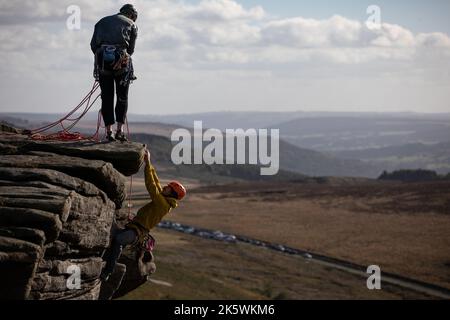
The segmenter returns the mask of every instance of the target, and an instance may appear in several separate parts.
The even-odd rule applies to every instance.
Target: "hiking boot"
[[[117,131],[115,136],[115,140],[117,140],[123,142],[127,142],[128,140],[124,133],[121,131]]]
[[[115,142],[116,140],[116,138],[114,137],[112,132],[108,132],[106,138],[109,142]]]

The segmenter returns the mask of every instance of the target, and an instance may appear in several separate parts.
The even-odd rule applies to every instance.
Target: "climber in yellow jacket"
[[[144,159],[145,165],[145,184],[152,201],[141,208],[134,219],[127,225],[125,229],[119,231],[114,237],[112,243],[109,257],[107,258],[106,265],[101,276],[102,281],[107,281],[110,275],[113,271],[117,261],[124,247],[133,244],[142,243],[152,229],[162,220],[165,215],[178,206],[178,201],[182,200],[186,194],[186,190],[182,184],[177,181],[173,181],[162,188],[155,170],[150,161],[151,157],[150,152],[146,150]]]

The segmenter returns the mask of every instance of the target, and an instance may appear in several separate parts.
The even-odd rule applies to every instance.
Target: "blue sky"
[[[235,1],[241,4],[245,7],[262,6],[267,12],[284,17],[289,17],[300,16],[308,18],[325,19],[335,14],[338,14],[353,19],[361,21],[366,21],[366,8],[370,5],[377,5],[381,8],[383,21],[401,25],[415,32],[431,32],[438,31],[450,34],[450,0],[342,0],[239,0]],[[201,2],[198,0],[185,0],[186,3],[196,3]]]

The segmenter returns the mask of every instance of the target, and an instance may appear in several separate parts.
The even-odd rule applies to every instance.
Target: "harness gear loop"
[[[137,241],[134,246],[139,250],[143,250],[150,253],[153,251],[156,245],[156,239],[149,233],[147,233],[145,237],[144,237],[142,241]]]

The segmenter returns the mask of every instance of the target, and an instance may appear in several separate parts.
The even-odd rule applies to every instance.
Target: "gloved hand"
[[[151,160],[151,154],[149,150],[147,149],[146,149],[144,157],[144,160],[147,165],[149,165]]]

